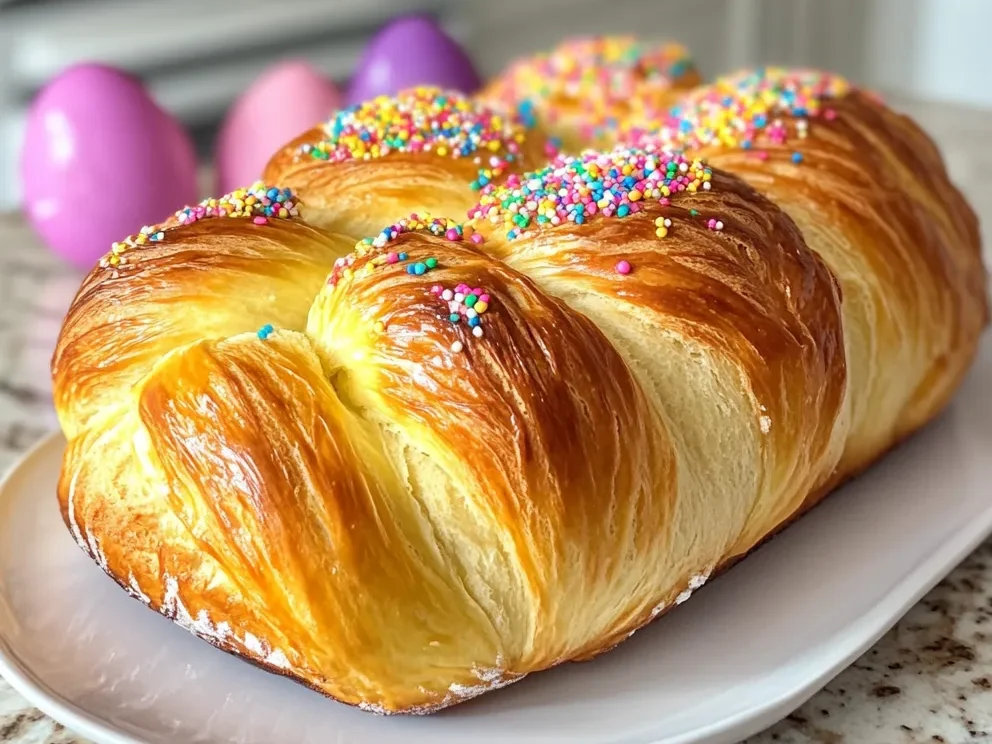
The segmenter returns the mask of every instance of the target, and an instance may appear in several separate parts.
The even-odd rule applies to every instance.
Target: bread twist
[[[629,127],[621,137],[639,148],[684,150],[739,175],[772,199],[796,221],[811,248],[825,260],[841,284],[851,393],[848,406],[852,429],[837,477],[853,475],[930,419],[947,403],[970,365],[989,315],[977,217],[950,181],[935,145],[910,119],[891,110],[878,97],[852,88],[842,77],[817,71],[768,68],[732,74],[693,91],[672,113],[646,130]]]
[[[305,132],[275,154],[265,169],[262,180],[307,194],[308,220],[358,239],[374,234],[394,220],[418,211],[461,218],[477,200],[479,189],[501,181],[510,173],[520,173],[538,167],[557,152],[532,119],[475,102],[462,94],[431,87],[419,87],[343,109],[325,123]]]
[[[615,144],[618,128],[642,127],[670,108],[680,96],[702,81],[687,48],[677,43],[649,44],[628,36],[599,36],[566,40],[548,52],[516,61],[477,94],[478,99],[488,104],[518,111],[556,137],[565,152],[576,153],[587,147],[607,148]]]
[[[839,144],[821,170],[793,171],[769,156],[764,189],[780,177],[791,179],[785,205],[798,216],[828,211],[837,222],[806,220],[812,241],[849,245],[851,256],[898,251],[906,267],[866,260],[861,280],[900,313],[908,282],[927,286],[941,309],[914,309],[910,325],[850,311],[837,284],[855,276],[833,253],[815,254],[785,211],[738,176],[681,154],[625,149],[558,158],[542,169],[483,187],[464,224],[423,214],[397,221],[386,211],[413,201],[362,199],[359,214],[335,213],[339,174],[370,172],[381,185],[414,169],[404,149],[307,165],[302,206],[292,191],[256,187],[194,208],[119,245],[85,282],[65,321],[53,362],[56,404],[69,441],[58,491],[63,514],[75,541],[130,593],[214,645],[346,703],[381,712],[431,712],[565,661],[590,658],[619,643],[773,533],[876,454],[862,450],[873,416],[856,416],[860,399],[904,434],[945,400],[971,355],[985,309],[963,256],[975,254],[977,237],[932,148],[924,152],[940,195],[920,186],[848,219],[837,193],[813,183],[820,176],[841,190],[861,188],[864,152]],[[896,380],[892,366],[907,363],[892,328],[903,328],[898,341],[935,355],[901,409],[871,400],[875,376],[865,376],[856,354],[868,354],[874,374]],[[902,123],[872,162],[876,177],[891,188],[908,176],[901,151],[924,148],[922,134]],[[323,225],[394,222],[359,242],[309,223],[312,200]],[[417,167],[440,174],[454,162],[434,141],[417,154]],[[837,122],[807,140],[833,142],[853,124],[838,107]],[[915,256],[939,248],[955,257]]]

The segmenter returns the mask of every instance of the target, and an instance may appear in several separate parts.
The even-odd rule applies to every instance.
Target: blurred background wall
[[[647,39],[675,38],[690,46],[705,74],[712,75],[745,65],[776,63],[830,68],[880,91],[992,109],[992,63],[987,36],[992,24],[992,0],[278,0],[0,0],[0,211],[18,205],[16,169],[24,112],[36,89],[65,66],[82,61],[103,61],[141,74],[161,104],[181,117],[193,132],[202,153],[209,153],[216,125],[236,96],[268,65],[287,56],[304,57],[338,81],[346,80],[366,40],[387,20],[399,14],[421,12],[433,15],[470,50],[483,76],[497,72],[510,58],[547,47],[567,35],[633,32]]]

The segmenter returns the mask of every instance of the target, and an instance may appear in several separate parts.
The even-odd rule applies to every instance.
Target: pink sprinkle
[[[473,233],[470,239],[474,243],[479,244],[483,243],[483,238],[481,234],[477,233]]]
[[[449,228],[446,233],[446,237],[448,240],[455,241],[461,240],[461,235],[458,231],[453,228]]]
[[[483,293],[479,295],[479,301],[480,301],[488,303],[490,301],[490,297],[487,293]]]
[[[387,264],[396,264],[399,260],[398,253],[394,252],[389,252],[387,255]]]
[[[265,224],[268,222],[267,218],[263,216],[256,216],[253,220],[254,224],[260,225]]]
[[[615,267],[616,271],[622,275],[626,275],[630,273],[632,269],[631,265],[627,260],[622,260],[617,263]]]
[[[435,295],[439,295],[441,294],[443,290],[441,286],[439,285],[433,285],[431,289],[431,293]]]
[[[475,296],[480,296],[483,292],[482,288],[477,287],[473,289],[472,288],[471,293],[477,295]]]
[[[829,121],[836,119],[837,114],[834,109],[827,109],[824,113],[825,119]]]
[[[716,225],[716,220],[712,218],[710,220],[709,218],[707,225],[710,229],[714,229]]]

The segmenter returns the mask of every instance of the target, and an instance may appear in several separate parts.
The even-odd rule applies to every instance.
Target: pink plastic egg
[[[259,178],[267,162],[279,148],[295,137],[328,118],[340,105],[340,94],[336,87],[305,61],[287,61],[274,66],[257,79],[241,96],[228,113],[218,136],[215,158],[219,192],[226,193],[250,184]]]
[[[24,212],[44,241],[54,251],[77,266],[88,268],[109,250],[112,243],[138,231],[143,225],[157,223],[184,205],[197,201],[196,162],[192,143],[180,124],[153,101],[141,83],[130,74],[102,65],[86,64],[69,68],[49,82],[37,96],[29,110],[20,161]]]
[[[456,41],[451,38],[431,19],[422,17],[401,18],[388,25],[371,40],[363,55],[349,89],[348,104],[352,105],[382,95],[391,95],[403,89],[420,85],[429,85],[452,89],[471,94],[480,86],[480,79],[469,58]]]

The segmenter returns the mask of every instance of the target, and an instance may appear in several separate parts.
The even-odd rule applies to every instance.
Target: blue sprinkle
[[[427,269],[426,264],[419,262],[412,265],[413,273],[417,275],[423,275]]]
[[[406,272],[411,275],[415,274],[415,265],[411,264],[406,266]]]
[[[477,316],[469,318],[468,323],[469,327],[474,327],[480,325],[481,319]]]
[[[624,217],[628,215],[629,211],[630,211],[628,205],[623,204],[618,207],[617,212],[618,217]]]
[[[405,252],[401,252],[398,256],[399,260],[403,260],[403,261],[407,260],[408,256],[409,255]]]
[[[449,321],[453,323],[455,323],[459,322],[460,316],[459,314],[455,313],[451,313],[449,316]]]
[[[258,330],[257,335],[259,339],[263,340],[267,339],[269,335],[273,333],[274,327],[270,324],[265,324],[262,328]]]
[[[792,162],[798,164],[803,161],[803,155],[799,152],[794,152],[792,156]]]

